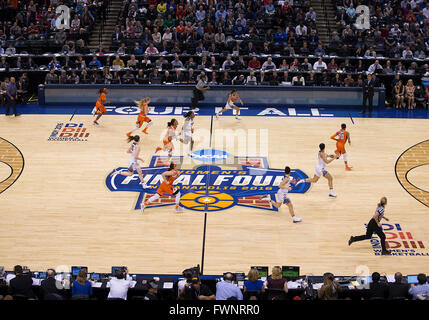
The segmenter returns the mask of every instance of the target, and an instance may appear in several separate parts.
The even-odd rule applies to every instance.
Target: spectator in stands
[[[314,55],[318,56],[322,56],[326,55],[326,53],[322,46],[322,44],[318,44],[318,45],[315,51],[314,50]]]
[[[231,56],[227,56],[226,60],[223,62],[222,67],[223,70],[231,70],[233,67],[235,63],[234,62],[233,60],[232,62]]]
[[[48,269],[46,272],[46,279],[41,281],[40,290],[41,295],[44,300],[53,299],[62,300],[62,292],[63,286],[61,282],[56,280],[55,277],[56,274],[54,269]]]
[[[145,54],[150,55],[158,54],[159,53],[157,48],[152,44],[154,43],[150,43],[148,47],[146,48],[145,53]]]
[[[53,57],[49,64],[48,63],[48,68],[51,69],[52,69],[56,70],[61,68],[60,62],[58,61],[56,57]]]
[[[325,273],[323,276],[323,281],[324,281],[322,286],[318,291],[318,298],[321,300],[337,300],[339,292],[341,292],[341,287],[338,283],[334,278],[334,275],[331,273]]]
[[[232,80],[230,76],[228,71],[224,71],[222,80],[222,84],[225,85],[232,85]]]
[[[47,75],[46,73],[45,80],[45,84],[57,84],[58,82],[58,77],[55,73],[55,71],[52,67]]]
[[[15,46],[14,48],[12,42],[10,42],[8,47],[5,51],[5,54],[9,56],[12,56],[16,54],[16,51]]]
[[[127,68],[136,69],[138,68],[138,61],[135,56],[136,55],[131,55],[130,59],[127,62]]]
[[[275,46],[285,46],[283,45],[287,44],[287,36],[286,32],[285,32],[279,27],[278,29],[277,27],[277,31],[274,35],[274,42]]]
[[[372,74],[377,72],[375,71],[378,70],[382,71],[383,69],[383,68],[379,62],[378,58],[377,61],[376,59],[373,65],[372,63],[368,69],[368,72]]]
[[[19,296],[24,297],[28,299],[35,299],[35,296],[32,287],[33,282],[30,273],[23,274],[23,267],[17,264],[14,268],[14,272],[15,276],[9,283],[8,294],[12,296]],[[8,89],[12,82],[14,85],[15,79],[11,76],[8,86]]]
[[[409,294],[413,296],[413,300],[417,300],[419,295],[429,295],[429,286],[426,275],[422,273],[419,273],[417,277],[418,281],[418,285],[411,284],[411,286],[409,290]]]
[[[297,75],[292,78],[292,85],[297,86],[305,86],[305,80],[301,73],[298,73]]]
[[[327,68],[330,72],[335,73],[337,72],[338,68],[338,66],[336,62],[335,63],[335,59],[330,59],[332,60],[328,63]]]
[[[88,65],[89,68],[101,68],[102,66],[101,62],[98,60],[96,56],[94,56]]]
[[[113,68],[116,69],[123,69],[125,66],[123,60],[118,56],[120,55],[116,55],[114,60],[112,64]]]
[[[246,83],[248,85],[257,85],[257,80],[253,70],[251,71],[250,72],[249,76],[247,76]]]
[[[326,70],[327,68],[327,66],[325,62],[324,63],[321,57],[318,59],[319,60],[315,62],[313,66],[313,70],[318,71],[316,72],[321,72],[322,70]]]
[[[387,283],[383,282],[380,282],[380,275],[377,271],[372,274],[372,283],[370,283],[370,289],[369,287],[368,295],[369,299],[386,299],[388,295],[388,288]]]
[[[164,73],[163,77],[162,75],[162,80],[161,80],[163,84],[170,83],[172,83],[172,79],[168,70],[165,70]]]
[[[143,69],[139,69],[137,74],[136,77],[136,83],[139,84],[144,84],[148,83],[147,77],[146,76],[143,71]]]
[[[401,80],[399,80],[394,86],[394,90],[393,88],[395,99],[395,108],[402,108],[404,100],[405,94],[405,88],[403,85]]]
[[[159,300],[157,294],[158,292],[159,282],[154,279],[151,279],[148,283],[148,292],[144,298],[144,300]]]
[[[150,74],[149,79],[149,83],[152,84],[161,84],[162,77],[161,76],[158,71],[158,68],[154,68],[152,73]]]
[[[268,57],[267,61],[262,64],[262,69],[263,71],[267,71],[276,69],[276,66],[274,62],[273,62],[271,57]]]
[[[407,81],[407,85],[405,86],[405,90],[407,102],[408,109],[414,109],[415,107],[414,103],[415,95],[415,87],[412,79],[410,79]]]
[[[135,55],[139,55],[143,53],[143,50],[139,43],[140,42],[136,42],[134,48],[133,47],[133,52]]]
[[[195,84],[196,82],[196,77],[194,71],[193,67],[192,69],[191,67],[188,71],[186,79],[185,79],[188,84]]]
[[[265,292],[264,282],[261,280],[259,280],[259,274],[257,269],[256,268],[252,268],[248,273],[248,280],[244,282],[243,292],[245,293],[248,291],[252,291],[261,292],[261,293]]]
[[[239,75],[237,74],[232,80],[232,84],[235,85],[244,85],[245,83],[245,78],[243,74]],[[276,79],[272,80],[275,81],[278,79]],[[277,85],[278,83],[278,82],[277,80]],[[276,76],[277,78],[277,73]]]
[[[389,60],[386,61],[386,65],[383,69],[383,74],[387,74],[388,75],[393,74],[393,69],[391,65],[391,61]]]
[[[126,70],[126,72],[122,77],[122,83],[125,84],[134,84],[135,82],[135,78],[133,74],[132,74],[130,70]]]
[[[183,83],[184,81],[184,79],[181,69],[176,69],[175,71],[175,75],[173,77],[172,82],[175,83]]]
[[[57,31],[55,35],[55,39],[54,39],[56,44],[63,45],[65,42],[67,38],[67,36],[65,32],[64,33],[64,29],[60,29],[58,33]]]
[[[227,300],[232,297],[234,297],[238,300],[243,300],[243,296],[241,291],[236,285],[232,283],[233,281],[233,275],[230,273],[226,273],[223,278],[223,280],[217,283],[216,286],[216,300]]]
[[[304,72],[311,72],[313,69],[312,65],[309,62],[308,58],[304,58],[304,62],[300,65],[300,70]]]
[[[288,293],[288,288],[286,279],[282,277],[282,271],[280,267],[279,266],[275,266],[272,270],[272,275],[267,279],[266,284],[266,288],[270,290],[270,292],[272,292],[270,300],[272,300],[272,296],[277,296],[276,291],[279,292],[286,294]]]
[[[152,64],[147,55],[145,55],[141,62],[141,66],[143,69],[147,69],[151,67],[152,65]]]
[[[374,49],[374,47],[370,47],[367,51],[366,49],[364,56],[368,58],[376,58],[376,53]]]
[[[192,278],[191,283],[184,286],[181,291],[180,294],[184,299],[185,300],[216,300],[216,296],[211,291],[209,287],[204,284],[202,284],[199,278]]]
[[[316,12],[312,9],[314,8],[310,7],[308,12],[306,13],[305,20],[310,21],[316,22]]]
[[[77,300],[79,298],[82,299],[89,299],[93,294],[92,286],[90,282],[87,279],[87,270],[82,268],[79,272],[77,277],[75,281],[73,282],[72,287],[72,299],[74,296]]]
[[[404,51],[403,49],[402,58],[405,59],[413,59],[413,52],[411,50],[409,46],[408,45]]]
[[[176,55],[175,54],[174,59],[171,63],[172,69],[182,68],[184,67],[182,62],[180,60],[178,55]]]
[[[318,85],[316,77],[316,73],[315,71],[311,71],[309,76],[307,80],[306,81],[306,86],[314,86]]]
[[[110,288],[109,293],[107,299],[110,300],[127,300],[127,296],[128,290],[132,285],[132,278],[128,273],[128,269],[126,268],[123,270],[116,270],[115,277],[111,278],[107,285],[108,288]]]
[[[388,288],[388,295],[389,299],[404,299],[408,297],[408,285],[404,280],[402,275],[400,272],[396,272],[394,276],[395,278],[395,282],[390,284]]]
[[[75,71],[72,71],[71,75],[68,78],[68,83],[71,84],[79,84],[80,82],[80,78]]]
[[[215,56],[211,56],[210,61],[208,64],[208,68],[212,70],[219,70],[219,65],[217,61],[216,60]]]

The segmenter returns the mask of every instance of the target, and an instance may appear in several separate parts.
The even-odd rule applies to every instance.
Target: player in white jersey
[[[291,169],[287,165],[285,168],[285,174],[284,178],[280,184],[279,189],[277,193],[277,201],[270,200],[271,204],[278,209],[282,204],[286,204],[288,206],[289,212],[292,218],[294,223],[301,222],[303,218],[296,217],[294,213],[294,209],[289,197],[288,194],[289,191],[292,190],[291,184],[297,182],[290,175]],[[268,195],[261,197],[261,200],[268,200],[270,199]]]
[[[239,116],[240,112],[240,108],[234,104],[237,100],[241,103],[242,107],[243,106],[243,102],[239,96],[236,90],[232,90],[228,97],[228,98],[227,102],[224,108],[217,113],[216,114],[216,118],[218,119],[221,114],[225,111],[230,109],[234,109],[236,112],[236,118],[237,120],[241,120],[241,117]]]
[[[334,197],[338,196],[334,193],[333,188],[333,178],[326,169],[325,166],[337,158],[336,157],[335,155],[329,155],[325,153],[325,144],[321,143],[319,146],[318,159],[318,163],[315,169],[315,173],[313,177],[313,178],[302,179],[297,182],[297,185],[304,182],[315,183],[317,182],[322,175],[328,180],[328,183],[330,191],[329,195],[330,197]]]
[[[129,160],[129,166],[127,170],[126,171],[120,170],[117,169],[112,171],[110,175],[118,174],[126,176],[132,176],[136,170],[139,176],[140,182],[143,188],[147,188],[143,180],[143,175],[142,170],[138,162],[138,160],[139,160],[143,162],[145,161],[143,159],[139,157],[140,150],[140,137],[137,135],[133,136],[129,136],[128,138],[128,142],[133,142],[127,152],[132,154]]]
[[[194,131],[193,127],[194,123],[195,114],[193,111],[189,111],[184,115],[185,119],[184,124],[183,124],[181,133],[182,137],[180,140],[182,143],[186,144],[190,143],[190,147],[188,155],[191,156],[193,150],[194,142],[192,135]]]

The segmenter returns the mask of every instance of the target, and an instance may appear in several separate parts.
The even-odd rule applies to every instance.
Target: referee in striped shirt
[[[373,233],[376,233],[380,238],[382,250],[382,255],[390,255],[390,251],[386,250],[385,241],[386,237],[382,229],[381,220],[384,218],[387,222],[389,219],[384,216],[385,207],[387,203],[387,198],[383,196],[377,206],[377,208],[374,215],[369,222],[367,226],[367,231],[365,235],[355,236],[351,236],[348,243],[350,246],[353,242],[371,239]]]
[[[203,90],[204,91],[209,89],[211,88],[207,86],[207,80],[206,76],[204,72],[201,72],[201,73],[199,77],[198,82],[193,91],[193,97],[191,100],[192,105],[191,109],[196,109],[199,100],[204,100]]]

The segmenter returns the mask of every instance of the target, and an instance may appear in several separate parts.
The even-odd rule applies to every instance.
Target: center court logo
[[[212,149],[203,149],[194,152],[193,151],[191,155],[193,159],[201,161],[210,162],[222,161],[227,159],[228,157],[229,159],[229,154],[225,151],[218,150]]]
[[[275,195],[284,175],[284,169],[269,168],[268,163],[265,157],[234,157],[226,153],[218,153],[216,149],[208,153],[211,157],[192,158],[202,162],[209,161],[216,162],[212,164],[204,164],[198,165],[193,168],[183,168],[177,169],[180,175],[175,181],[175,187],[179,188],[182,195],[180,201],[181,205],[189,210],[214,212],[238,206],[243,206],[266,210],[277,211],[271,204],[269,200],[260,200],[260,196],[268,194],[271,199],[275,199]],[[110,191],[129,191],[140,192],[139,197],[135,206],[135,210],[140,209],[141,202],[152,196],[156,191],[163,179],[161,175],[168,168],[169,158],[161,156],[153,156],[149,167],[143,168],[144,181],[149,187],[143,190],[137,174],[128,177],[120,175],[107,176],[106,185]],[[174,205],[176,197],[165,195],[149,207],[156,207]],[[308,182],[294,187],[289,193],[304,193],[311,187]],[[304,179],[308,177],[305,173],[298,169],[293,169],[290,174],[296,179]],[[225,165],[219,164],[214,156],[233,158],[232,164]],[[173,157],[172,161],[181,164],[184,157]],[[198,154],[204,154],[203,150],[194,152]]]
[[[48,141],[87,141],[87,139],[90,134],[85,127],[83,123],[58,123],[48,139]]]

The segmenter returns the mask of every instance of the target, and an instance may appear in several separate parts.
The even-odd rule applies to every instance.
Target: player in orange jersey
[[[168,156],[171,157],[174,149],[174,146],[172,142],[172,141],[174,137],[177,141],[178,139],[178,135],[177,137],[176,130],[178,125],[178,121],[176,119],[172,119],[171,121],[167,123],[168,130],[163,140],[163,148],[161,147],[157,147],[155,153],[159,151],[163,150],[168,152]]]
[[[147,130],[153,123],[151,119],[147,117],[149,110],[149,109],[148,105],[151,101],[149,97],[144,98],[138,101],[134,101],[136,105],[140,108],[140,112],[137,119],[136,125],[137,126],[125,135],[129,136],[135,131],[142,127],[143,123],[145,122],[147,123],[145,127],[142,131],[143,133],[148,134]]]
[[[228,97],[228,99],[226,104],[224,108],[217,113],[216,114],[216,118],[218,119],[221,114],[225,111],[230,109],[234,109],[236,112],[236,118],[237,120],[241,120],[241,117],[239,116],[240,112],[240,108],[234,104],[238,100],[241,104],[243,107],[243,102],[239,96],[236,90],[234,90],[236,89],[232,90]]]
[[[145,208],[151,203],[157,200],[166,193],[170,195],[174,195],[176,204],[176,212],[181,212],[184,208],[179,205],[180,201],[181,193],[179,189],[173,186],[174,180],[180,175],[176,169],[177,165],[172,162],[168,170],[162,173],[163,181],[159,187],[154,195],[145,202],[141,204],[141,210],[143,214]]]
[[[93,121],[94,126],[95,125],[99,125],[99,123],[97,122],[101,117],[103,114],[107,113],[107,111],[104,105],[105,104],[109,102],[106,102],[106,95],[108,92],[106,88],[103,88],[98,91],[99,95],[99,97],[94,108],[92,113],[95,115],[96,114],[98,114],[97,118]]]
[[[342,154],[345,164],[345,169],[350,171],[352,167],[349,167],[347,161],[347,154],[345,149],[345,145],[347,141],[348,142],[350,146],[351,143],[350,136],[349,132],[345,130],[346,128],[346,124],[342,123],[344,124],[341,124],[341,130],[332,135],[331,138],[332,139],[336,141],[336,147],[335,154],[338,156],[335,158],[339,159]]]

